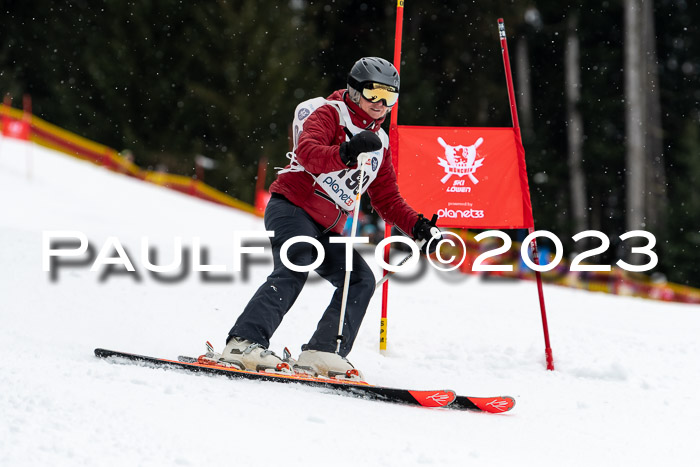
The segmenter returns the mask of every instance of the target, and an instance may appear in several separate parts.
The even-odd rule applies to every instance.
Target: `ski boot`
[[[219,365],[235,367],[242,370],[262,372],[274,374],[293,375],[294,373],[289,364],[283,361],[273,352],[265,348],[261,345],[242,338],[232,337],[228,342],[223,352],[219,355],[212,350],[199,359],[216,360]],[[212,345],[208,343],[208,348]]]
[[[312,350],[306,350],[301,352],[298,359],[292,364],[295,372],[315,377],[325,377],[338,380],[345,381],[364,382],[363,374],[358,370],[344,357],[332,352],[327,352]]]

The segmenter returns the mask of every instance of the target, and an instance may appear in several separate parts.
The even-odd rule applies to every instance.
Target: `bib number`
[[[345,181],[345,186],[352,191],[355,196],[357,195],[359,190],[360,172],[359,170],[355,170]],[[345,178],[350,169],[345,169],[338,174],[338,178],[341,179]],[[370,180],[370,176],[365,172],[363,179],[362,185],[366,186]]]
[[[351,211],[354,206],[355,199],[359,193],[361,170],[357,168],[355,169],[345,169],[335,172],[324,174],[318,178],[322,189],[342,208],[347,211]],[[362,181],[363,193],[376,177],[379,166],[381,161],[383,150],[379,151],[372,153],[372,157],[365,163],[364,170],[364,175]]]

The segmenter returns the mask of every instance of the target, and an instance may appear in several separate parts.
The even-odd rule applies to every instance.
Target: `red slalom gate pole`
[[[394,53],[393,63],[400,74],[401,48],[403,24],[404,0],[397,0]],[[389,284],[386,280],[382,286],[382,295],[379,345],[380,351],[386,351],[387,347],[387,332],[388,290]],[[390,141],[390,147],[392,151],[392,161],[395,170],[398,174],[398,101],[393,107],[391,113],[389,137]],[[384,260],[388,265],[390,254],[390,246],[388,243],[384,249]],[[391,236],[391,225],[385,224],[385,238]],[[386,276],[390,271],[384,270],[382,275]]]
[[[513,125],[517,136],[518,142],[522,147],[522,140],[520,132],[515,96],[505,31],[504,20],[499,17],[498,22],[499,33],[506,78],[509,98],[510,108]],[[545,304],[543,292],[542,280],[540,271],[535,271],[543,328],[545,344],[546,366],[548,370],[554,370],[553,355],[550,343]],[[539,254],[536,240],[534,237],[530,244],[534,264],[539,265]],[[534,222],[532,227],[527,230],[530,233],[534,232]]]

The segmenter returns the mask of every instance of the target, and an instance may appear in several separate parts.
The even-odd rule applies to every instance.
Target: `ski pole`
[[[360,202],[362,194],[363,183],[365,164],[372,154],[367,153],[360,153],[358,156],[358,163],[360,171],[358,190],[355,200],[355,204],[353,214],[353,218],[350,237],[355,238],[357,227],[360,208]],[[344,319],[346,310],[351,270],[351,266],[350,264],[346,271],[344,281],[343,291],[338,329],[336,353],[339,353],[343,336],[342,335],[344,324]]]
[[[387,271],[387,272],[378,282],[377,280],[376,287],[374,288],[379,288],[382,284],[388,280],[390,276],[394,274],[397,271]],[[411,251],[402,261],[397,264],[396,268],[403,266],[413,255],[413,251]],[[421,248],[422,248],[422,244],[416,244]],[[425,243],[425,239],[420,242]]]
[[[382,284],[388,280],[391,275],[398,271],[387,271],[385,275],[377,282],[375,288],[379,288]],[[402,266],[407,263],[409,259],[413,256],[413,249],[403,260],[398,263],[396,267],[398,268]],[[440,230],[436,227],[432,227],[430,232],[433,238],[437,238],[441,236]],[[415,242],[419,249],[422,249],[426,242],[426,240],[425,239]]]

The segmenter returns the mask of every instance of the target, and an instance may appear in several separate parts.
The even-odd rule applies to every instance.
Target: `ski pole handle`
[[[427,240],[426,239],[422,239],[417,242],[416,243],[418,247],[422,250],[425,244],[435,239],[441,238],[442,235],[440,230],[436,227],[431,227],[430,231],[431,237],[431,239]]]
[[[418,241],[415,242],[419,249],[420,250],[422,250],[426,243],[435,239],[441,238],[441,231],[436,227],[431,227],[430,232],[431,236],[431,240],[422,239]],[[410,254],[409,257],[410,259]]]
[[[357,159],[358,163],[358,167],[362,166],[363,165],[372,157],[371,153],[364,152],[359,154],[358,153]]]
[[[436,227],[432,227],[430,230],[431,235],[433,239],[435,239],[441,237],[441,231]]]

